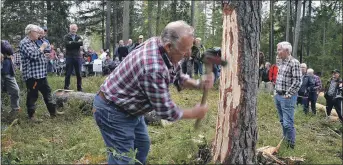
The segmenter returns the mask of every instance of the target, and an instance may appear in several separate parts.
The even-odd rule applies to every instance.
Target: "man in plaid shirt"
[[[44,51],[48,45],[45,41],[40,47],[34,42],[38,39],[40,31],[44,30],[36,25],[30,24],[25,28],[26,37],[20,41],[19,47],[20,55],[21,55],[23,71],[22,70],[23,78],[26,82],[27,92],[27,98],[26,103],[28,115],[31,121],[39,123],[43,121],[34,117],[35,109],[35,103],[38,98],[38,91],[40,91],[43,96],[46,105],[51,117],[55,117],[57,112],[56,111],[56,107],[52,99],[51,93],[51,89],[48,84],[47,78],[47,69],[46,56],[49,56],[49,54],[44,54]]]
[[[179,62],[185,55],[190,55],[191,48],[193,44],[194,29],[183,21],[176,21],[168,24],[162,33],[161,37],[153,37],[141,44],[127,56],[113,72],[109,76],[101,86],[98,94],[94,100],[94,117],[100,129],[103,138],[107,147],[114,149],[118,153],[125,153],[126,155],[131,151],[137,149],[136,159],[145,165],[150,146],[150,141],[143,115],[153,110],[163,119],[174,121],[181,119],[202,119],[208,110],[208,106],[202,106],[198,105],[188,110],[181,110],[171,99],[169,91],[169,84],[174,83],[180,90],[182,87],[211,88],[213,85],[214,74],[203,76],[203,80],[194,80],[181,74]],[[110,151],[108,159],[108,164],[127,164],[132,160],[126,156],[116,157]]]
[[[295,137],[294,118],[294,114],[295,106],[297,98],[297,93],[300,88],[301,84],[301,75],[300,64],[298,60],[291,56],[292,50],[292,45],[288,42],[281,42],[277,44],[277,52],[280,59],[278,65],[278,74],[275,85],[276,95],[274,96],[277,109],[281,125],[282,125],[283,135],[288,142],[288,146],[293,149],[295,145]]]

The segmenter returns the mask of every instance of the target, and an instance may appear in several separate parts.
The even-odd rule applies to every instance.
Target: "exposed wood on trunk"
[[[256,159],[257,125],[256,120],[257,92],[258,70],[258,60],[261,24],[261,15],[260,11],[262,6],[262,1],[231,1],[224,5],[223,14],[223,30],[222,57],[228,61],[228,67],[222,68],[220,80],[220,102],[218,111],[216,135],[213,146],[213,160],[215,163],[228,164],[254,164]]]

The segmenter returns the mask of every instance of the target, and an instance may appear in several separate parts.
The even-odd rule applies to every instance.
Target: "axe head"
[[[213,47],[215,48],[211,48],[207,50],[206,50],[202,56],[202,61],[206,64],[214,64],[218,65],[225,66],[227,65],[227,61],[222,59],[221,58],[221,49],[217,47]]]

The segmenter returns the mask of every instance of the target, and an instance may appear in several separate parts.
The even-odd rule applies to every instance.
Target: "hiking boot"
[[[38,123],[37,124],[44,122],[43,121],[42,119],[39,119],[35,117],[31,117],[29,120],[34,123]]]
[[[51,119],[52,118],[56,117],[56,115],[64,115],[66,113],[62,111],[56,111],[56,113],[54,114],[50,114]]]

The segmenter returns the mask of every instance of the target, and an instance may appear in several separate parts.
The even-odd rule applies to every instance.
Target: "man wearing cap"
[[[337,99],[337,94],[342,86],[342,81],[340,78],[340,71],[337,69],[336,69],[332,71],[332,77],[327,83],[324,96],[326,100],[326,111],[327,116],[330,116],[332,108],[335,107],[336,111],[341,122],[343,122],[343,120],[341,110],[341,99]]]

